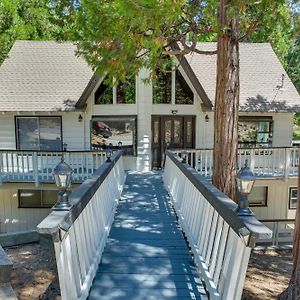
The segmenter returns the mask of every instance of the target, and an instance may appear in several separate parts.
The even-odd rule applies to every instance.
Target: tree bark
[[[236,200],[236,181],[235,181],[237,165],[237,151],[238,137],[237,133],[240,83],[239,82],[239,40],[238,15],[228,15],[228,8],[233,0],[220,0],[218,11],[218,19],[223,29],[218,35],[217,50],[217,81],[215,101],[214,128],[213,183],[217,187],[233,200]]]
[[[300,165],[299,163],[298,170],[298,185],[297,204],[295,224],[294,230],[293,247],[293,267],[291,277],[288,288],[281,294],[279,295],[279,299],[292,300],[299,300],[300,298],[300,175],[299,177],[300,171]]]

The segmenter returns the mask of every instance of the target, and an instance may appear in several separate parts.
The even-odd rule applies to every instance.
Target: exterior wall
[[[268,219],[291,219],[295,218],[295,209],[289,209],[289,187],[297,187],[297,178],[290,178],[286,180],[282,179],[256,179],[255,186],[267,186],[268,188],[267,202],[267,206],[251,206],[251,209],[259,220]]]
[[[0,186],[0,234],[5,233],[23,231],[31,230],[35,229],[38,224],[51,212],[51,208],[19,208],[18,195],[18,189],[36,189],[35,185],[30,183],[24,183],[20,184],[12,183],[7,183]],[[41,184],[37,189],[57,189],[54,184]],[[74,185],[73,188],[74,189],[79,185]]]
[[[18,113],[5,113],[0,116],[0,149],[10,149],[12,150],[17,148],[16,140],[15,117],[28,116],[62,116],[62,138],[64,143],[67,143],[67,150],[85,150],[84,139],[84,122],[79,122],[78,118],[81,113],[82,117],[85,114],[81,112],[71,112],[63,113],[59,112],[51,113],[41,113],[35,114],[31,112],[22,112]]]
[[[272,117],[273,121],[273,141],[272,146],[275,147],[290,147],[292,142],[293,124],[293,114],[291,113],[247,113],[243,112],[239,114],[241,115],[239,116],[259,116],[264,117],[268,116]]]
[[[51,210],[47,208],[18,208],[19,205],[18,200],[18,191],[17,186],[7,185],[0,187],[0,233],[5,233],[23,231],[35,229],[36,226],[49,214]],[[24,183],[23,187],[30,187],[35,188],[31,185],[25,185]]]

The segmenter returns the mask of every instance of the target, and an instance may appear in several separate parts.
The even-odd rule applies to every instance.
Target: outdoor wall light
[[[182,163],[185,163],[183,164],[187,163],[188,152],[185,150],[184,149],[181,153],[182,157]]]
[[[208,113],[205,117],[205,122],[209,122],[210,118],[209,119]]]
[[[111,162],[112,153],[112,149],[111,148],[107,148],[106,153],[106,159],[107,157],[106,162],[110,163],[108,162]]]
[[[171,110],[172,115],[176,115],[178,112],[178,110]]]
[[[249,204],[248,197],[254,185],[255,179],[253,172],[249,169],[248,164],[248,160],[245,160],[245,165],[238,173],[236,177],[237,185],[238,190],[240,194],[240,197],[238,201],[238,208],[236,209],[236,213],[241,216],[246,216],[253,215],[253,213],[249,208]]]
[[[82,122],[83,120],[83,118],[81,114],[78,116],[78,122]]]
[[[56,166],[53,172],[53,177],[54,175],[55,182],[59,190],[58,195],[58,201],[52,208],[52,210],[69,210],[73,206],[69,203],[68,199],[68,195],[67,190],[71,183],[72,172],[73,172],[71,167],[62,159],[60,163]]]
[[[118,148],[121,149],[122,147],[122,142],[120,140],[118,143]]]

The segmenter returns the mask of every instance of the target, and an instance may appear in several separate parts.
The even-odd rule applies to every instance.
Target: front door
[[[152,168],[161,168],[162,166],[164,152],[167,145],[172,149],[193,148],[195,143],[195,116],[152,116]]]

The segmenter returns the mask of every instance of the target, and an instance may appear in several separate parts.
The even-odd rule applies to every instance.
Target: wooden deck
[[[163,186],[162,178],[160,173],[145,173],[131,172],[127,177],[126,183],[112,228],[94,281],[90,293],[89,300],[99,299],[112,300],[129,300],[200,299],[207,299],[207,295],[197,274],[185,240],[179,227],[167,193]]]

